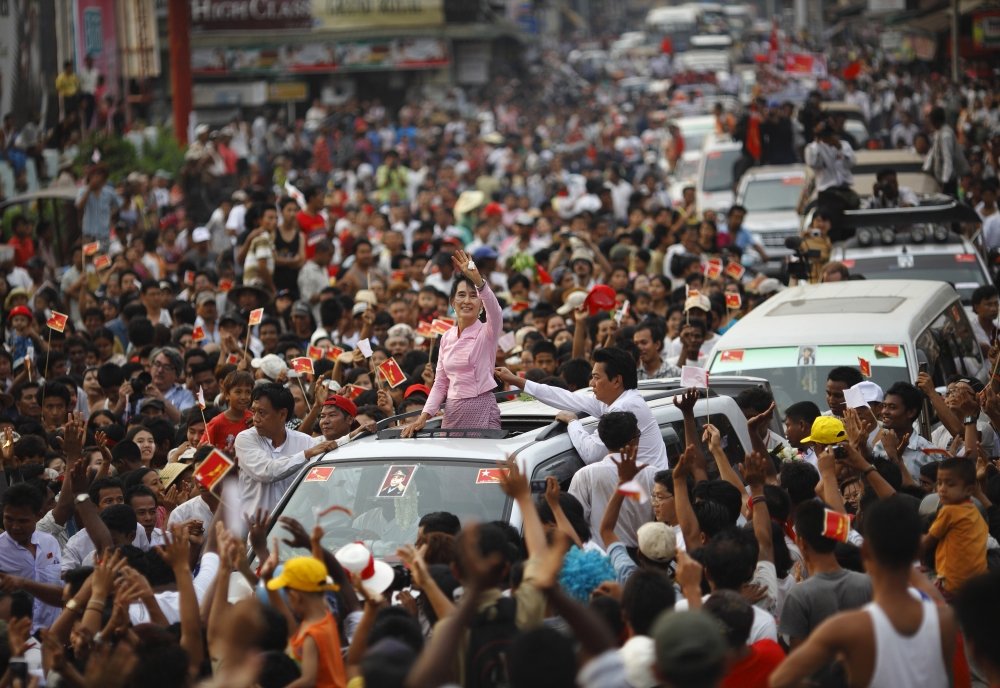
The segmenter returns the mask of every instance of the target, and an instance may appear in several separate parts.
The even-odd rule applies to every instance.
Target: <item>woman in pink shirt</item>
[[[456,270],[459,274],[451,288],[451,301],[457,316],[457,323],[441,337],[435,380],[422,412],[415,420],[403,427],[402,437],[411,437],[437,413],[446,397],[447,401],[442,428],[500,429],[500,414],[493,392],[497,385],[493,373],[498,342],[502,332],[502,313],[500,305],[490,287],[466,252],[459,250],[451,257]]]

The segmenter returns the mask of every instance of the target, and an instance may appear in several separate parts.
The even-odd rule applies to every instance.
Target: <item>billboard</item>
[[[311,28],[313,24],[312,11],[313,0],[190,0],[192,32],[268,31],[281,30],[299,30]]]
[[[82,65],[84,57],[91,56],[95,67],[103,77],[110,93],[116,93],[120,82],[119,61],[119,47],[117,42],[116,9],[114,0],[75,0],[74,17],[76,21],[74,38],[78,68]]]
[[[433,26],[444,24],[443,0],[313,0],[313,12],[317,27],[334,30],[398,27]]]

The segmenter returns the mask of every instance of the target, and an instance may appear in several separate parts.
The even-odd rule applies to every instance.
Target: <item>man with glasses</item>
[[[194,395],[177,380],[183,368],[183,360],[181,355],[177,350],[170,347],[162,347],[154,350],[150,358],[152,382],[143,392],[145,399],[158,399],[164,403],[164,411],[171,423],[176,424],[180,422],[182,413],[195,404]]]

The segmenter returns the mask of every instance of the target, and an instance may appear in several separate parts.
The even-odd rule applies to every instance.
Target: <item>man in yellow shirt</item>
[[[75,110],[78,96],[80,89],[80,82],[78,76],[74,71],[72,61],[65,61],[63,67],[63,71],[58,74],[55,81],[55,87],[60,100],[61,111],[60,116],[63,117],[68,113]]]

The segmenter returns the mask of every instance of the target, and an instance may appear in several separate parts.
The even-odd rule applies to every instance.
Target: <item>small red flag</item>
[[[545,268],[540,265],[536,265],[537,273],[539,282],[544,285],[553,284],[553,279],[549,273]]]
[[[63,334],[69,317],[65,314],[53,311],[51,316],[47,321],[47,326],[52,329]]]
[[[743,266],[735,262],[729,262],[725,268],[725,274],[737,280],[741,280],[745,274],[746,270]]]
[[[863,376],[869,378],[871,377],[871,367],[870,362],[863,358],[859,357],[858,358],[860,370]]]
[[[725,299],[727,309],[737,310],[741,308],[742,304],[740,293],[726,292]]]
[[[824,527],[821,536],[841,542],[847,542],[850,532],[850,519],[847,514],[834,511],[829,509],[824,509]]]
[[[196,326],[192,333],[192,339],[196,342],[204,340],[207,337],[202,326]]]
[[[92,242],[83,245],[82,250],[84,255],[88,257],[95,255],[99,252],[100,248],[100,242]]]
[[[319,360],[324,358],[325,353],[323,348],[313,345],[309,345],[307,351],[308,357],[314,360]]]
[[[434,329],[431,323],[422,320],[417,327],[416,334],[421,337],[428,338],[437,336],[439,334]]]
[[[390,358],[378,366],[379,371],[387,381],[391,387],[395,388],[406,381],[406,377],[399,365],[393,358]]]
[[[706,278],[711,280],[718,279],[722,274],[723,268],[721,260],[717,259],[713,259],[708,262],[704,272]]]
[[[333,347],[326,349],[324,354],[327,359],[334,361],[338,359],[340,355],[344,353],[344,349],[334,346]]]
[[[194,476],[195,481],[202,486],[210,491],[220,484],[223,479],[234,466],[233,461],[220,451],[215,448],[202,462],[195,471]]]
[[[742,362],[744,358],[744,350],[725,350],[721,353],[720,360],[724,362]]]
[[[221,292],[226,293],[232,289],[233,285],[233,281],[230,279],[221,279],[218,284],[218,290]]]
[[[184,274],[184,284],[188,286],[193,286],[195,282],[195,272],[191,270],[187,270]]]
[[[112,259],[107,254],[101,254],[103,255],[96,256],[94,260],[94,265],[97,270],[103,270],[109,268],[112,264]]]
[[[262,322],[264,310],[263,308],[258,308],[251,311],[249,318],[249,325],[252,326],[258,325]]]
[[[431,324],[432,329],[435,334],[442,335],[452,328],[455,323],[450,323],[443,319],[435,318]]]
[[[300,357],[294,358],[290,361],[292,369],[296,372],[302,374],[308,373],[313,374],[314,372],[313,359],[307,356],[305,357]]]

